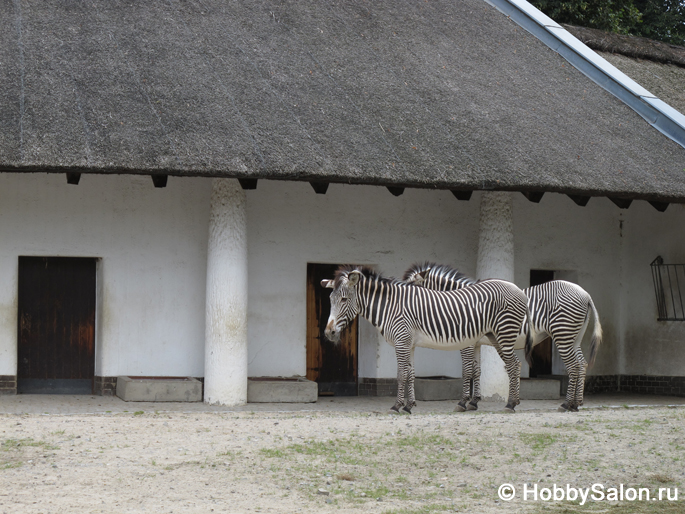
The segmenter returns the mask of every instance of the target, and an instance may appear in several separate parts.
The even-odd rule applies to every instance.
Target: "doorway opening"
[[[50,257],[20,257],[18,279],[18,346],[17,393],[52,394],[92,394],[94,385],[95,350],[96,258]]]
[[[307,263],[307,322],[306,341],[307,379],[317,382],[319,396],[358,396],[358,323],[357,319],[342,332],[340,342],[336,344],[327,340],[324,333],[330,312],[330,289],[323,288],[320,283],[322,279],[332,279],[339,264],[327,264]]]

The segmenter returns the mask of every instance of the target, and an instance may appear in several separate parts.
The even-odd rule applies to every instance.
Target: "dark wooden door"
[[[552,343],[551,338],[547,338],[533,348],[532,356],[533,360],[533,366],[530,370],[530,377],[533,378],[544,375],[552,375]],[[554,280],[555,274],[554,270],[530,270],[530,287]]]
[[[88,394],[93,392],[94,365],[96,274],[96,260],[92,258],[40,257],[19,257],[18,302],[18,369],[17,384],[19,393]]]
[[[342,332],[340,342],[336,344],[327,340],[324,333],[330,312],[330,303],[329,298],[331,290],[323,288],[319,283],[324,279],[332,279],[338,265],[309,263],[307,269],[307,379],[318,382],[319,395],[357,396],[357,379],[358,321],[356,320]]]

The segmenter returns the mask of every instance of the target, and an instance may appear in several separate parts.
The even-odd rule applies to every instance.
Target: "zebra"
[[[414,392],[414,350],[416,346],[448,350],[455,350],[471,346],[484,336],[488,337],[504,361],[509,378],[509,394],[506,409],[512,413],[519,403],[520,371],[521,364],[513,351],[514,345],[524,323],[529,319],[527,299],[521,290],[512,283],[500,280],[485,281],[466,289],[444,292],[408,285],[395,279],[386,278],[365,266],[340,266],[333,280],[322,280],[321,286],[333,289],[330,295],[331,308],[325,332],[328,340],[338,343],[341,331],[360,314],[380,331],[390,345],[395,347],[397,363],[397,398],[392,410],[398,412],[402,409],[409,413],[416,404]]]
[[[558,410],[577,412],[579,406],[583,404],[583,394],[586,369],[594,364],[597,352],[602,340],[602,329],[597,311],[590,295],[578,285],[563,280],[556,280],[522,290],[528,298],[533,327],[535,332],[531,347],[526,346],[526,359],[531,363],[529,356],[533,346],[550,337],[558,349],[569,375],[569,382],[565,401]],[[405,272],[403,281],[410,284],[419,285],[433,290],[448,291],[473,286],[477,281],[448,266],[427,263],[414,265]],[[462,398],[457,407],[460,411],[477,409],[477,403],[480,398],[480,368],[475,358],[475,346],[461,349],[464,388]],[[582,339],[589,323],[590,313],[594,319],[594,329],[591,341],[589,364],[585,361],[581,348]],[[516,347],[522,345],[522,334]],[[468,384],[473,383],[473,396]]]

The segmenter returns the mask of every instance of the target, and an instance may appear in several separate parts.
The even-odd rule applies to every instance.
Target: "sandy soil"
[[[588,409],[576,414],[545,412],[389,415],[385,413],[315,412],[256,413],[246,412],[140,412],[86,415],[0,415],[0,513],[265,512],[319,513],[324,512],[409,513],[450,511],[487,513],[555,511],[650,512],[685,512],[684,484],[685,408]],[[522,497],[523,488],[544,494],[542,489],[585,488],[601,483],[605,495],[613,488],[648,488],[654,498],[662,487],[664,501],[593,501],[581,502],[534,500],[532,491],[525,502]],[[498,498],[498,487],[507,482],[517,488],[514,500],[507,502]],[[678,488],[678,502],[667,502],[667,493],[673,496]]]

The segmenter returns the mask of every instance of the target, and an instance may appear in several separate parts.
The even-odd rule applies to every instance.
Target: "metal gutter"
[[[600,86],[618,98],[634,110],[655,128],[667,137],[685,148],[685,115],[668,105],[608,62],[554,21],[525,0],[484,0],[497,9],[540,40]]]

